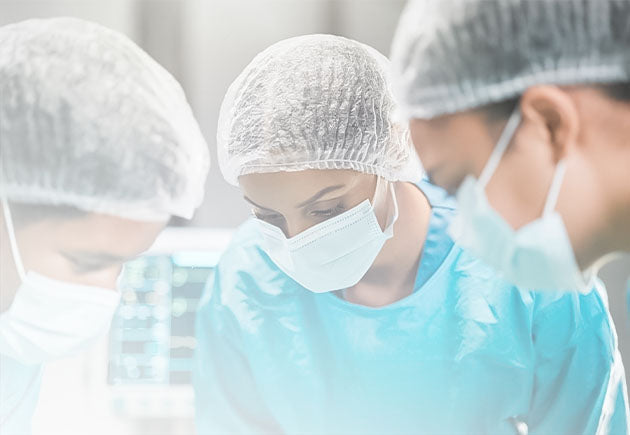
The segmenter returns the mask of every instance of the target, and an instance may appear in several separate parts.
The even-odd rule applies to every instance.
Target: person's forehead
[[[265,190],[269,188],[282,188],[288,190],[294,190],[306,196],[310,193],[315,193],[323,187],[334,184],[350,185],[355,184],[361,179],[363,174],[350,170],[322,170],[315,169],[290,172],[261,173],[244,175],[239,178],[240,183],[243,190]]]
[[[107,254],[117,257],[127,257],[136,255],[138,250],[146,249],[165,226],[167,222],[151,222],[135,221],[114,216],[90,213],[71,219],[55,219],[43,220],[25,228],[25,232],[30,233],[33,238],[39,237],[40,241],[53,244],[58,248],[70,252],[91,253],[101,255]]]
[[[267,208],[281,208],[291,204],[298,204],[312,197],[324,189],[331,187],[338,187],[325,196],[342,195],[357,188],[365,181],[370,179],[369,175],[350,170],[306,170],[304,171],[257,174],[251,174],[240,177],[240,184],[245,197]]]

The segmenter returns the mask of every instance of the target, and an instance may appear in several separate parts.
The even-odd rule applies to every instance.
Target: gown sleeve
[[[194,379],[197,433],[201,435],[216,434],[278,434],[282,432],[268,410],[258,391],[254,377],[243,349],[242,332],[233,311],[221,301],[223,293],[231,291],[234,284],[223,280],[220,268],[215,275],[214,282],[207,287],[198,312],[196,325],[197,347],[195,360]],[[238,277],[237,273],[232,272],[225,276]]]
[[[536,307],[533,326],[533,344],[535,348],[536,361],[533,397],[527,422],[530,434],[628,434],[628,401],[623,366],[617,346],[616,332],[608,311],[604,286],[598,281],[595,289],[587,294],[570,293],[558,294],[541,293],[536,296]]]

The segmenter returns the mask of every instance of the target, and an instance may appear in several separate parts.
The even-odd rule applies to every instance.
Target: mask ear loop
[[[399,216],[399,211],[397,202],[397,198],[395,192],[395,187],[393,183],[389,181],[388,186],[388,190],[391,190],[391,199],[393,203],[393,213],[389,219],[384,232],[389,237],[393,236],[393,228]]]
[[[15,234],[12,217],[10,211],[7,199],[3,194],[1,199],[4,215],[4,219],[9,238],[9,242],[16,269],[21,280],[24,281],[26,275],[25,270],[19,251]]]
[[[518,105],[511,115],[499,139],[495,148],[491,154],[479,178],[478,183],[481,188],[484,189],[495,172],[505,151],[510,143],[517,129],[521,122],[521,113]]]
[[[554,211],[557,204],[558,199],[560,191],[566,171],[566,160],[562,160],[558,162],[555,170],[553,178],[545,204],[543,212],[543,216],[546,216]]]
[[[375,191],[371,201],[370,202],[373,209],[376,205],[377,198],[379,197],[380,188],[382,181],[381,182],[381,178],[378,174],[377,176],[376,174],[377,180],[375,188]]]
[[[393,213],[388,212],[387,220],[385,228],[384,233],[389,236],[393,235],[393,224],[397,221],[399,212],[398,207],[397,200],[393,183],[388,180],[385,189],[385,195],[391,191],[391,198],[393,202]],[[383,181],[381,176],[377,175],[377,181],[375,191],[373,198],[371,202],[372,210],[375,207],[377,198],[379,194]]]

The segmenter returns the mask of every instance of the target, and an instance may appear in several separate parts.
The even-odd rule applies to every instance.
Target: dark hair
[[[520,100],[520,96],[513,98],[496,103],[492,103],[484,106],[482,106],[476,109],[486,115],[489,121],[494,122],[503,121],[510,117],[510,116],[518,105]]]
[[[39,221],[52,219],[57,220],[62,220],[80,218],[88,213],[72,206],[60,205],[54,205],[32,204],[8,201],[12,219],[16,228],[19,228]]]
[[[602,85],[601,88],[607,96],[615,100],[625,102],[630,102],[630,82],[625,82],[621,83],[617,83],[606,85]]]
[[[519,102],[520,96],[496,103],[492,103],[478,108],[477,110],[485,114],[491,122],[502,121],[506,120],[512,113]],[[617,101],[626,102],[630,102],[630,82],[620,82],[622,83],[616,83],[597,86],[608,96]]]

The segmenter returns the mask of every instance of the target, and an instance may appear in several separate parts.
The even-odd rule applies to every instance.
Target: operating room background
[[[310,33],[333,33],[356,39],[374,47],[383,53],[388,54],[391,40],[404,0],[111,0],[105,1],[83,0],[0,0],[0,25],[31,18],[58,16],[75,16],[98,22],[127,34],[175,76],[183,86],[210,147],[213,160],[206,190],[205,201],[191,224],[178,220],[171,223],[176,226],[191,225],[196,227],[233,228],[249,216],[249,210],[236,188],[224,182],[218,167],[215,149],[216,124],[223,95],[231,82],[255,54],[276,41],[293,36]],[[600,275],[608,285],[611,311],[616,322],[624,360],[630,365],[630,322],[627,317],[628,307],[625,290],[630,269],[630,257],[624,256],[607,265]]]

